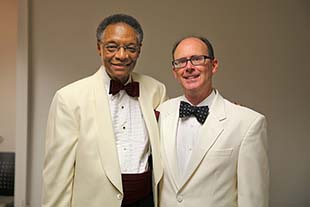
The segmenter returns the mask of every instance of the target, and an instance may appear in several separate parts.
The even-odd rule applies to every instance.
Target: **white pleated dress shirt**
[[[176,141],[178,162],[179,171],[180,176],[183,177],[184,173],[186,170],[193,151],[194,151],[197,146],[199,140],[198,137],[200,129],[202,125],[197,120],[195,116],[189,116],[191,117],[179,118],[178,122],[177,137]],[[214,99],[215,95],[215,91],[213,90],[211,94],[205,99],[200,103],[196,106],[209,106],[210,109],[210,107]],[[181,99],[181,100],[191,104],[192,105],[186,98],[184,95]]]
[[[121,173],[125,174],[142,173],[148,170],[148,158],[150,154],[149,139],[148,133],[143,117],[139,102],[137,97],[132,97],[127,94],[125,90],[121,90],[118,94],[115,95],[109,94],[110,80],[111,80],[106,71],[102,65],[101,69],[104,77],[104,82],[108,97],[109,101],[113,127],[115,136],[115,140],[117,148],[121,172]],[[131,77],[130,76],[127,83],[131,81]]]

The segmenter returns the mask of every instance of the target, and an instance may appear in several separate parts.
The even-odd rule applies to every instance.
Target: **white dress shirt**
[[[195,116],[191,116],[189,117],[179,118],[178,122],[177,137],[176,141],[178,162],[179,171],[180,176],[183,177],[184,173],[186,170],[193,151],[197,146],[199,140],[198,139],[199,132],[202,125],[198,122]],[[211,94],[205,99],[200,103],[196,106],[211,106],[213,100],[215,95],[215,91],[213,90]],[[188,103],[190,103],[183,95],[182,100]]]
[[[137,98],[129,96],[123,89],[117,94],[113,95],[109,94],[110,80],[111,80],[106,71],[102,65],[101,69],[104,77],[104,82],[106,89],[109,101],[113,127],[116,141],[116,143],[121,171],[121,173],[125,174],[134,173],[141,173],[145,172],[148,168],[148,158],[150,153],[149,146],[149,138],[148,133],[143,117],[139,102]],[[127,83],[131,81],[131,77],[130,76]]]

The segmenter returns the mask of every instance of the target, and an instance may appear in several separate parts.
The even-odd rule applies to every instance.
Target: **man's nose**
[[[190,72],[194,71],[194,69],[193,65],[189,59],[188,59],[186,63],[185,70],[186,68],[186,72]]]
[[[128,55],[124,47],[120,47],[116,53],[115,52],[115,57],[122,60],[122,59],[126,59],[128,56]]]

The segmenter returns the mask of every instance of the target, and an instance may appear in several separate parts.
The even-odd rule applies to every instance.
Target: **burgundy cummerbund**
[[[122,204],[125,205],[131,204],[143,199],[152,193],[152,172],[149,168],[149,170],[143,173],[137,174],[122,174],[122,180],[124,196]]]

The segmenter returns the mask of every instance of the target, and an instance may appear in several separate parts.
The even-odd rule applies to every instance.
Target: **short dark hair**
[[[141,44],[143,40],[143,31],[140,24],[139,23],[135,18],[129,15],[123,14],[115,14],[105,18],[105,19],[101,21],[97,28],[96,33],[96,37],[98,42],[101,40],[102,36],[103,33],[107,26],[118,23],[124,23],[130,26],[136,31],[137,35],[138,43]]]
[[[180,39],[175,43],[173,48],[172,51],[172,59],[174,59],[174,54],[176,49],[181,42],[186,39],[191,38],[196,38],[200,40],[205,43],[205,46],[206,44],[208,50],[208,54],[211,58],[213,60],[215,56],[214,55],[214,51],[212,45],[208,39],[204,37],[191,35],[189,36],[187,36]]]

